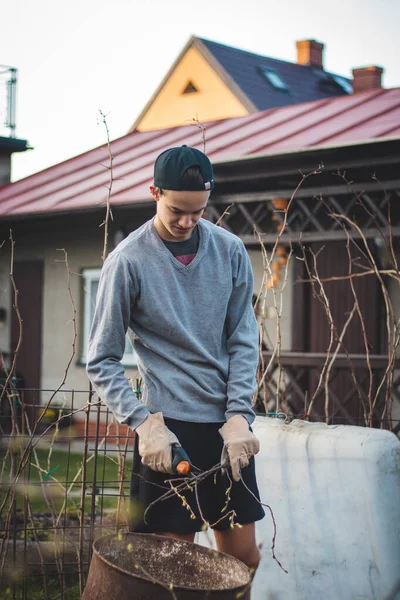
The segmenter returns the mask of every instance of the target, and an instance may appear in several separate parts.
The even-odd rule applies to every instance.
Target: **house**
[[[277,238],[286,255],[293,253],[265,299],[267,357],[279,341],[280,361],[285,370],[280,397],[297,414],[304,411],[325,360],[331,331],[323,306],[313,298],[311,284],[297,282],[308,279],[301,247],[318,255],[320,279],[348,274],[349,262],[346,247],[346,231],[350,229],[359,246],[353,258],[355,271],[368,268],[363,238],[369,240],[371,250],[381,268],[387,268],[382,235],[391,232],[396,258],[400,247],[400,211],[395,200],[400,195],[400,89],[375,90],[272,109],[237,118],[206,123],[206,151],[213,162],[216,184],[206,216],[215,222],[225,213],[222,225],[242,237],[253,263],[256,295],[262,285],[265,271],[259,241],[254,234],[255,225],[267,250],[271,250]],[[104,221],[109,177],[107,144],[91,151],[0,189],[0,240],[4,241],[0,258],[0,308],[5,316],[0,333],[0,348],[10,362],[20,337],[20,325],[12,306],[17,304],[23,320],[22,344],[18,356],[18,371],[27,389],[56,390],[64,380],[63,389],[76,389],[75,404],[86,403],[89,389],[84,366],[87,339],[104,247]],[[188,125],[154,131],[136,131],[112,142],[113,174],[111,201],[113,220],[109,223],[108,250],[155,213],[149,190],[155,157],[165,148],[183,143],[204,148],[200,129]],[[348,358],[341,348],[333,369],[339,373],[337,390],[332,392],[330,409],[333,420],[342,418],[361,423],[364,412],[348,374],[362,382],[363,393],[368,398],[369,363],[373,372],[373,388],[384,375],[388,360],[387,331],[381,288],[376,279],[358,276],[355,280],[368,343],[366,347],[360,320],[351,321],[344,339],[353,367],[348,369]],[[341,332],[353,305],[349,281],[340,281],[338,285],[326,284],[335,321]],[[276,378],[268,376],[263,382],[270,408],[274,403]],[[335,212],[357,222],[363,234],[333,219],[329,212]],[[136,374],[131,348],[127,347],[125,362],[128,376],[135,380]],[[396,310],[400,307],[396,279],[386,284]],[[282,298],[284,309],[279,318],[279,340],[277,336],[277,312],[274,306]],[[380,419],[385,414],[381,396],[375,407]],[[400,397],[397,380],[391,396],[396,405]],[[9,275],[11,269],[19,292],[16,298]],[[286,226],[282,229],[284,207],[290,203]],[[323,414],[324,399],[319,399],[318,411]],[[38,392],[33,392],[32,404],[37,402]]]
[[[252,53],[202,38],[192,36],[128,132],[144,131],[184,125],[194,119],[205,122],[252,114],[268,109],[347,95],[356,92],[381,87],[382,68],[374,66],[353,70],[353,80],[325,71],[323,63],[324,45],[314,40],[302,40],[297,42],[297,62],[293,63]]]

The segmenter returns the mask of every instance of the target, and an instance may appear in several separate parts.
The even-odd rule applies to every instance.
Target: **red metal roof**
[[[213,162],[292,151],[298,151],[312,147],[336,146],[379,138],[400,136],[400,88],[386,90],[376,90],[343,97],[327,99],[275,109],[271,109],[244,117],[206,123],[207,154]],[[0,188],[0,216],[48,213],[92,208],[105,202],[109,177],[107,144],[24,179]],[[154,162],[159,153],[169,147],[185,144],[202,148],[201,131],[192,125],[182,127],[146,132],[134,132],[112,142],[114,183],[111,202],[116,205],[151,200],[149,189],[152,179]]]

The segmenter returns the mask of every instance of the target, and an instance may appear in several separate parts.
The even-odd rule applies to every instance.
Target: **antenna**
[[[17,80],[17,69],[9,66],[0,65],[0,136],[7,136],[15,139],[16,131],[16,102]]]

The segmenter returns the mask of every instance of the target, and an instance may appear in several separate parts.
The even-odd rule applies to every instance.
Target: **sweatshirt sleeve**
[[[251,263],[244,245],[240,241],[240,245],[233,258],[233,289],[228,306],[227,319],[227,346],[229,357],[229,372],[227,386],[227,408],[225,414],[226,420],[237,414],[243,415],[250,424],[254,421],[255,415],[252,409],[252,397],[256,389],[256,373],[258,362],[258,342],[259,338],[257,322],[252,304],[253,286],[253,276]]]
[[[137,283],[131,275],[128,262],[124,256],[119,253],[110,255],[105,262],[101,273],[97,295],[95,311],[88,345],[87,364],[87,373],[98,395],[112,411],[118,422],[126,424],[133,429],[140,425],[149,414],[147,407],[140,402],[135,395],[124,373],[124,369],[121,360],[125,352],[126,334],[130,322],[131,308],[134,304],[137,291]]]

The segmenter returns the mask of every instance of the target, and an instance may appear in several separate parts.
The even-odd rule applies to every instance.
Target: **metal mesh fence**
[[[91,390],[31,390],[12,387],[3,398],[0,413],[1,441],[0,486],[0,598],[17,600],[54,599],[78,599],[84,590],[92,552],[92,543],[99,536],[128,530],[130,510],[129,493],[134,447],[134,434],[126,427],[117,423],[110,412]],[[288,419],[287,415],[271,411],[269,415]],[[290,418],[304,418],[304,414],[292,414]],[[315,416],[313,420],[322,421],[324,417]],[[374,424],[381,427],[383,422]]]
[[[63,391],[63,404],[43,403],[41,399],[49,390],[15,390],[4,399],[0,420],[2,437],[1,446],[0,540],[1,546],[0,563],[2,578],[0,597],[17,599],[52,598],[79,598],[83,590],[91,556],[92,542],[96,537],[126,528],[133,445],[133,434],[125,427],[118,424],[109,411],[91,392],[78,390]]]

